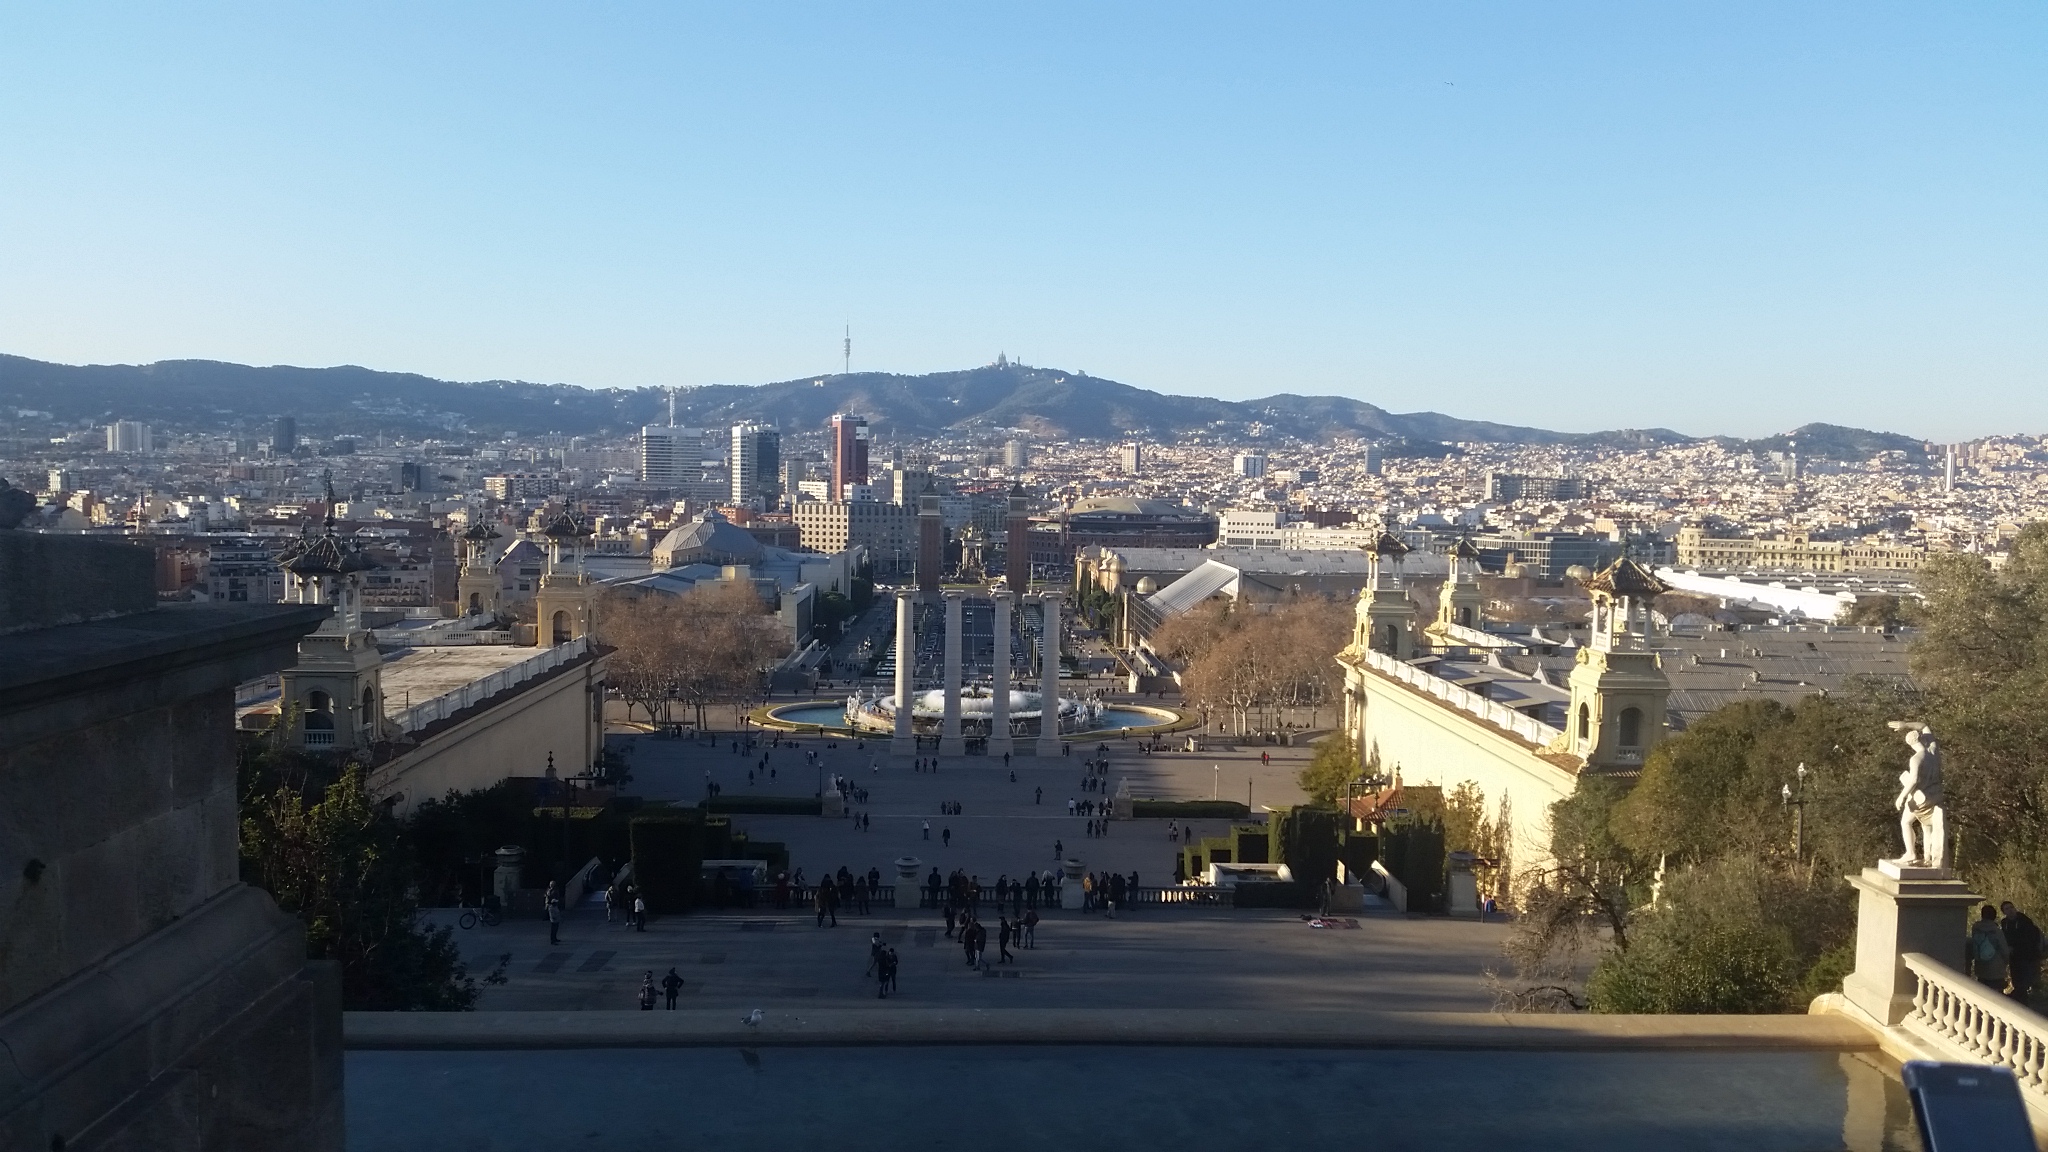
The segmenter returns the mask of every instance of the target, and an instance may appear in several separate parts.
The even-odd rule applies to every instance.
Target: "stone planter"
[[[922,861],[918,858],[910,856],[898,858],[893,862],[896,870],[898,886],[908,885],[915,888],[919,882],[919,873],[922,867]]]
[[[1062,862],[1062,867],[1066,877],[1071,881],[1076,881],[1084,875],[1085,867],[1084,861],[1070,857]]]

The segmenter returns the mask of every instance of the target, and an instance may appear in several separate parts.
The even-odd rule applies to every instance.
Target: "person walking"
[[[661,982],[662,989],[665,994],[666,1010],[675,1010],[677,1006],[678,996],[685,982],[673,965]]]
[[[650,1011],[654,1008],[656,996],[654,977],[652,970],[647,970],[641,987],[639,991],[639,1005],[641,1010]]]
[[[559,930],[561,918],[561,900],[556,884],[551,880],[544,895],[544,910],[549,923],[550,945],[559,945]]]
[[[885,994],[898,991],[897,981],[899,958],[893,947],[885,947],[882,965],[881,980]]]
[[[956,924],[956,911],[953,903],[949,898],[944,906],[945,932],[945,938],[953,940]]]
[[[949,848],[951,836],[950,827],[942,828],[942,846]]]
[[[1034,791],[1034,805],[1038,805],[1042,804],[1042,796],[1043,790],[1042,786],[1035,786]]]
[[[1034,871],[1028,875],[1023,885],[1023,890],[1027,905],[1034,910],[1037,906],[1040,887],[1037,875]]]
[[[1998,909],[1988,904],[1982,907],[1979,920],[1973,924],[1969,939],[1969,955],[1973,975],[1979,983],[1994,991],[2004,993],[2007,983],[2010,947],[1998,923]]]
[[[958,939],[963,952],[965,966],[973,967],[976,960],[973,933],[976,926],[971,918],[963,920]]]
[[[1013,938],[1014,929],[1011,920],[1005,916],[999,916],[999,963],[1007,964],[1013,962],[1013,957],[1009,950],[1009,946]]]
[[[1063,849],[1063,841],[1056,839],[1053,848],[1055,861],[1062,860],[1064,854]]]
[[[923,839],[929,841],[931,834],[931,826],[928,819],[923,821],[922,827]]]
[[[636,932],[645,932],[646,906],[643,895],[636,891],[632,903],[633,909],[632,914]]]
[[[972,966],[978,969],[986,969],[985,951],[988,932],[978,919],[971,923],[969,930]]]
[[[605,917],[608,924],[613,922],[615,909],[618,903],[619,893],[617,884],[607,884],[604,891]]]
[[[2009,976],[2012,999],[2023,1004],[2029,1003],[2031,993],[2038,981],[2042,953],[2043,933],[2030,918],[2016,908],[2013,902],[2007,900],[2001,904],[2003,916],[2000,922],[2001,930],[2009,946]]]
[[[864,974],[870,976],[876,976],[885,947],[879,932],[875,932],[871,934],[870,947],[870,962]]]
[[[1036,907],[1027,910],[1022,920],[1022,937],[1021,946],[1025,949],[1031,949],[1035,947],[1035,928],[1040,920]]]
[[[833,927],[837,926],[836,912],[837,900],[837,891],[829,876],[822,877],[815,893],[816,927],[823,928],[829,915]]]

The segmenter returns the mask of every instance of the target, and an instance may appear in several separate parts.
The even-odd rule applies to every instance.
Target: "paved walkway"
[[[454,1052],[356,1051],[346,1055],[348,1143],[355,1152],[718,1149],[724,1152],[810,1148],[886,1152],[926,1149],[1057,1149],[1068,1152],[1268,1147],[1365,1148],[1381,1152],[1527,1149],[1788,1152],[1847,1148],[1862,1152],[1917,1148],[1903,1092],[1874,1059],[1852,1053],[1385,1051],[1186,1047],[923,1047],[919,1048],[688,1048]]]
[[[997,964],[996,941],[989,941],[990,974],[969,969],[936,912],[878,910],[871,917],[841,916],[839,928],[818,929],[808,914],[694,915],[651,920],[645,934],[604,922],[601,912],[584,909],[568,918],[559,947],[548,946],[546,925],[524,920],[455,934],[475,972],[487,971],[509,952],[508,984],[487,988],[481,1007],[491,1010],[629,1009],[646,970],[661,976],[673,965],[686,981],[682,1007],[834,1006],[1112,1008],[1213,1006],[1237,1008],[1396,1008],[1421,1011],[1486,1011],[1493,1005],[1482,973],[1498,960],[1504,926],[1382,913],[1356,917],[1357,929],[1312,929],[1294,912],[1155,909],[1109,917],[1062,910],[1047,913],[1033,950],[1014,949],[1015,964]],[[865,974],[870,934],[877,932],[898,951],[900,994],[885,1002]]]

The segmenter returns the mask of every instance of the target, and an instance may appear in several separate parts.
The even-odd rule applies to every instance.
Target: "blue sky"
[[[1242,398],[1290,390],[1574,430],[1636,425],[1757,435],[1820,419],[1945,438],[2048,427],[2048,7],[2038,4],[1633,4],[463,5],[8,5],[0,10],[0,351],[76,363],[203,357],[613,385],[758,382],[832,370],[851,322],[855,368],[923,372],[1016,357],[1165,391]]]

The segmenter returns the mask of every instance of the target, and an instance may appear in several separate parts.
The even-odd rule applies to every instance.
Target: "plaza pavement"
[[[989,976],[970,971],[935,910],[875,908],[869,917],[842,914],[838,929],[818,929],[808,911],[710,912],[652,919],[644,934],[610,922],[595,905],[571,910],[558,947],[548,946],[545,925],[528,920],[456,933],[473,971],[486,972],[508,953],[507,983],[487,988],[481,1007],[494,1010],[591,1010],[630,1007],[644,973],[676,967],[685,980],[686,1007],[881,1006],[865,973],[869,933],[879,931],[899,952],[901,996],[886,1003],[928,1007],[1112,1008],[1116,1007],[1361,1008],[1482,1012],[1492,1006],[1483,973],[1497,963],[1505,926],[1369,910],[1354,929],[1315,929],[1292,911],[1151,908],[1107,915],[1044,910],[1036,947]],[[1080,792],[1083,747],[1071,758],[1014,757],[1015,784],[997,758],[946,758],[935,773],[914,772],[908,759],[891,759],[880,744],[798,738],[799,748],[768,751],[777,779],[748,785],[745,774],[759,758],[660,736],[614,736],[614,746],[627,750],[637,794],[687,803],[702,798],[706,771],[730,793],[811,795],[817,775],[802,750],[820,750],[825,772],[841,771],[871,791],[872,832],[855,831],[851,818],[735,816],[755,839],[782,841],[809,878],[837,868],[878,869],[893,883],[892,860],[907,853],[944,872],[961,867],[991,886],[997,877],[1052,866],[1055,839],[1092,870],[1137,871],[1146,884],[1171,883],[1173,849],[1163,820],[1112,821],[1108,837],[1088,838],[1083,818],[1066,816],[1065,799],[1110,795]],[[1110,787],[1129,776],[1136,796],[1206,798],[1219,764],[1224,793],[1281,806],[1302,801],[1293,777],[1309,750],[1274,747],[1270,766],[1254,752],[1140,754],[1135,742],[1111,741]],[[962,816],[939,816],[940,800],[960,801]],[[1222,832],[1225,821],[1201,821],[1200,830]],[[955,832],[950,850],[938,837],[944,827]]]

